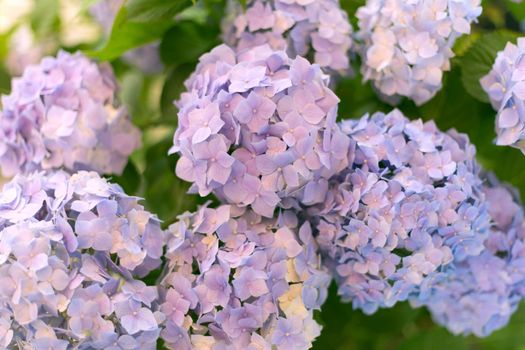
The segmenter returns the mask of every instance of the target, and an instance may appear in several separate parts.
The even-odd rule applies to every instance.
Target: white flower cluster
[[[362,71],[365,80],[371,80],[380,93],[387,96],[405,96],[411,98],[416,104],[421,105],[433,97],[441,89],[443,71],[450,70],[450,60],[454,55],[452,47],[456,39],[463,34],[470,33],[471,25],[481,13],[480,0],[368,0],[366,5],[358,9],[359,28],[358,37],[362,44],[360,51],[363,60]]]

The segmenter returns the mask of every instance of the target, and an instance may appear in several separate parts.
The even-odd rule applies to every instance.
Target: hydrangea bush
[[[343,135],[336,124],[338,98],[327,86],[327,78],[318,65],[313,65],[300,56],[292,60],[282,51],[274,51],[266,44],[237,54],[229,46],[221,45],[201,57],[195,72],[185,83],[188,91],[183,93],[177,104],[179,108],[178,127],[174,137],[174,144],[170,152],[180,154],[176,170],[177,176],[192,183],[191,191],[205,196],[213,192],[225,202],[243,206],[251,206],[256,213],[271,218],[277,206],[289,207],[295,202],[314,204],[320,200],[318,194],[327,184],[327,179],[345,167],[347,163],[348,138]]]
[[[148,286],[140,279],[160,265],[164,242],[164,233],[157,218],[138,204],[137,198],[125,194],[118,185],[112,184],[95,173],[82,171],[73,175],[59,171],[17,176],[3,187],[0,198],[0,347],[6,348],[57,349],[155,349],[160,330],[153,306],[159,300],[156,286]]]
[[[447,347],[463,350],[517,349],[524,342],[522,301],[525,297],[525,219],[519,191],[525,191],[523,145],[523,37],[524,7],[511,0],[247,0],[150,1],[0,0],[0,299],[0,349],[30,350],[145,349],[210,350],[401,349]]]
[[[361,44],[359,50],[363,61],[361,70],[365,80],[371,80],[378,91],[387,97],[404,96],[409,98],[419,105],[428,101],[441,89],[443,72],[450,70],[450,60],[454,55],[452,48],[456,39],[462,35],[471,33],[471,23],[476,21],[482,10],[479,0],[416,0],[412,1],[398,0],[368,0],[365,6],[358,9],[356,15],[359,20],[359,29],[357,36]]]
[[[313,311],[318,310],[326,299],[330,276],[321,266],[315,242],[308,223],[298,227],[298,218],[291,212],[285,211],[276,218],[266,219],[248,209],[231,206],[221,206],[216,209],[202,207],[195,213],[185,213],[167,231],[168,242],[166,256],[168,260],[161,282],[162,295],[160,309],[166,316],[165,327],[161,335],[170,349],[222,348],[229,349],[308,349],[322,328],[313,318]]]
[[[286,50],[291,57],[298,55],[312,57],[312,61],[329,70],[343,74],[350,73],[349,52],[353,45],[352,28],[346,13],[340,8],[338,0],[308,0],[304,1],[284,0],[254,0],[248,1],[245,11],[237,1],[231,0],[230,4],[231,12],[224,25],[224,36],[226,43],[240,52],[264,44],[269,44],[274,50]]]
[[[117,104],[115,98],[117,86],[111,67],[106,64],[98,65],[79,53],[73,54],[60,52],[57,57],[46,57],[37,65],[29,66],[21,77],[13,79],[11,93],[1,97],[2,107],[0,114],[0,167],[4,176],[12,176],[18,173],[27,173],[37,170],[63,168],[70,171],[91,170],[101,173],[121,173],[126,165],[128,157],[140,144],[140,132],[131,122],[126,108]]]

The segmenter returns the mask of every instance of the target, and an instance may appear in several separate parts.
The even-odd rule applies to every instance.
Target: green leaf
[[[38,0],[40,1],[35,1],[35,5],[30,15],[30,20],[31,26],[33,30],[37,35],[41,36],[45,36],[57,31],[59,23],[59,11],[60,9],[58,0]]]
[[[186,7],[192,4],[192,2],[188,0],[128,0],[126,5],[127,11],[127,18],[129,21],[142,22],[162,21],[171,19],[179,12]]]
[[[524,4],[520,3],[513,2],[512,0],[505,0],[508,9],[516,19],[516,20],[521,21],[525,20],[525,8]]]
[[[451,335],[448,331],[442,328],[435,328],[428,331],[421,331],[409,338],[405,340],[399,345],[398,350],[433,350],[437,349],[458,350],[468,350],[469,348],[468,344],[465,338]]]
[[[11,78],[8,73],[2,65],[0,65],[0,94],[8,94],[10,90],[11,86],[10,87],[11,82]],[[0,106],[1,108],[1,104],[0,102]]]
[[[453,50],[456,56],[456,57],[460,57],[464,55],[472,46],[476,44],[477,41],[480,37],[480,33],[476,32],[474,32],[469,35],[464,35],[459,37],[456,41],[454,45]]]
[[[130,160],[123,171],[122,175],[118,176],[112,176],[112,181],[118,183],[124,190],[126,194],[133,195],[137,195],[140,188],[141,182],[141,177],[134,163]]]
[[[192,4],[190,0],[129,0],[119,11],[114,21],[111,34],[103,46],[98,50],[87,52],[88,55],[103,60],[113,60],[129,50],[160,39],[166,31],[176,23],[174,16]],[[195,43],[191,42],[189,48]]]
[[[340,3],[342,8],[346,11],[353,26],[354,26],[355,29],[357,24],[357,19],[355,15],[358,8],[365,5],[366,1],[367,0],[341,0]]]
[[[176,126],[177,110],[174,104],[175,100],[179,99],[180,95],[185,89],[184,82],[194,70],[195,66],[193,63],[187,63],[179,66],[173,67],[165,82],[161,97],[161,111],[164,119],[175,120],[175,124]]]
[[[458,59],[462,70],[462,81],[465,88],[468,93],[475,98],[483,102],[489,102],[489,98],[482,88],[479,81],[484,76],[489,73],[494,63],[498,52],[502,50],[508,41],[513,41],[517,38],[518,34],[508,31],[496,31],[485,34],[471,46],[464,56]]]
[[[162,60],[166,65],[174,64],[178,65],[184,63],[197,61],[200,56],[218,43],[218,33],[215,28],[202,25],[189,21],[182,21],[167,31],[163,37],[160,47],[160,51]]]
[[[370,82],[364,83],[359,68],[359,59],[357,59],[353,62],[352,66],[355,76],[341,79],[338,83],[335,91],[340,100],[338,111],[338,117],[341,119],[354,119],[362,117],[365,113],[372,113],[380,111],[389,112],[392,108],[391,106],[379,100],[376,93],[373,89]]]
[[[112,60],[120,56],[124,53],[129,50],[154,41],[162,37],[166,30],[173,25],[173,20],[163,20],[148,22],[138,22],[130,21],[128,17],[127,7],[122,7],[119,11],[116,17],[113,25],[111,34],[101,49],[93,51],[88,51],[87,54],[101,60]]]

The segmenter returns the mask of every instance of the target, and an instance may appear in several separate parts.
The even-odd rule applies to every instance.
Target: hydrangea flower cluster
[[[445,133],[439,131],[433,122],[411,121],[395,110],[388,114],[379,113],[356,120],[343,121],[341,127],[351,140],[351,152],[354,156],[349,167],[331,180],[329,189],[319,205],[308,208],[309,215],[317,231],[317,241],[326,258],[325,263],[333,270],[342,298],[367,313],[372,313],[379,307],[389,307],[417,292],[420,285],[438,270],[454,260],[460,261],[480,254],[487,235],[489,220],[480,189],[481,183],[474,158],[476,149],[469,142],[467,136],[452,131]]]
[[[493,106],[498,112],[495,127],[497,134],[496,144],[501,145],[511,145],[525,152],[525,60],[525,38],[519,38],[517,44],[508,43],[503,51],[499,52],[491,71],[484,77],[480,81],[482,86],[487,93]]]
[[[479,255],[471,257],[461,262],[452,264],[427,282],[418,298],[411,302],[416,305],[424,305],[428,307],[436,321],[445,326],[454,334],[474,334],[478,336],[486,336],[507,324],[511,315],[517,308],[519,302],[525,295],[525,220],[524,213],[515,190],[499,184],[493,180],[487,182],[484,188],[490,216],[493,224],[488,238],[485,244],[486,249]]]
[[[291,60],[283,51],[274,51],[266,44],[237,54],[226,45],[221,45],[201,57],[195,73],[185,82],[189,92],[183,93],[177,104],[179,108],[179,121],[171,153],[177,152],[181,155],[175,171],[179,177],[193,183],[191,190],[204,196],[214,191],[223,202],[252,207],[257,214],[272,218],[275,206],[290,206],[297,201],[308,205],[321,201],[318,195],[327,185],[327,179],[346,167],[349,140],[339,129],[335,120],[339,98],[326,86],[327,79],[318,65],[313,65],[301,56]]]
[[[182,350],[201,349],[308,349],[320,332],[320,326],[313,320],[313,310],[319,309],[327,295],[327,288],[331,280],[329,274],[321,269],[314,238],[309,225],[305,224],[298,228],[298,218],[291,211],[285,211],[276,219],[266,219],[245,208],[224,205],[214,209],[202,207],[195,213],[182,214],[179,221],[168,228],[167,258],[168,262],[161,284],[163,288],[160,309],[166,316],[165,326],[161,335],[167,346],[172,349]]]
[[[158,316],[151,311],[158,297],[157,287],[148,286],[138,279],[159,266],[165,239],[158,220],[137,203],[137,198],[125,195],[117,185],[112,185],[95,173],[82,171],[73,175],[60,171],[17,176],[5,186],[0,194],[0,348],[49,349],[156,349],[156,341],[160,333]]]
[[[101,173],[121,173],[127,162],[128,156],[140,145],[140,131],[131,124],[126,108],[114,106],[116,83],[109,65],[97,65],[79,53],[73,55],[65,52],[60,52],[56,58],[50,57],[44,58],[39,65],[27,67],[22,77],[13,79],[11,95],[1,97],[3,109],[0,113],[0,167],[4,176],[9,176],[41,169],[64,168],[70,171],[83,170],[92,170]]]
[[[240,52],[266,43],[276,50],[285,50],[293,57],[297,55],[304,56],[312,56],[312,61],[324,68],[343,73],[350,71],[348,54],[353,44],[352,29],[345,11],[341,9],[338,0],[253,0],[248,2],[246,12],[237,1],[233,1],[232,10],[234,19],[225,22],[225,42]]]
[[[388,97],[401,96],[409,97],[419,105],[428,101],[441,89],[443,71],[450,70],[450,60],[454,55],[452,49],[455,39],[462,35],[470,33],[470,26],[481,13],[480,0],[368,0],[366,5],[358,9],[359,29],[357,35],[362,44],[360,51],[362,56],[362,71],[365,80],[371,80],[380,93]]]

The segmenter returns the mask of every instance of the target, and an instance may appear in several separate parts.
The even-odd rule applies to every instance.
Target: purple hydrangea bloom
[[[498,53],[496,60],[489,74],[481,79],[481,85],[487,93],[494,108],[498,111],[495,126],[497,137],[496,143],[499,145],[510,145],[519,149],[525,153],[525,52],[525,38],[519,38],[517,44],[507,43],[505,49]]]
[[[124,53],[123,58],[126,62],[136,67],[147,74],[156,74],[162,72],[164,66],[161,61],[159,49],[160,44],[158,41],[153,43],[147,44]],[[126,0],[99,0],[89,7],[89,11],[95,20],[101,25],[103,32],[106,37],[110,36],[115,18],[125,1]]]
[[[325,262],[334,273],[342,298],[368,313],[372,313],[379,307],[389,307],[417,292],[419,286],[444,266],[455,260],[461,261],[470,256],[478,256],[482,250],[490,221],[484,205],[474,146],[470,144],[466,136],[452,131],[446,133],[439,131],[433,122],[411,121],[395,110],[388,114],[379,113],[356,120],[342,121],[341,129],[350,137],[352,159],[348,168],[330,180],[328,190],[320,188],[315,196],[323,199],[320,203],[306,209],[316,230],[316,239],[325,257]]]
[[[459,36],[470,33],[471,25],[481,13],[480,0],[410,0],[368,0],[366,5],[358,9],[359,31],[357,35],[361,44],[360,51],[363,63],[361,69],[365,80],[371,80],[375,88],[386,97],[407,96],[419,105],[428,101],[441,89],[443,72],[450,70],[450,60],[454,55],[452,48],[455,41]]]
[[[201,57],[197,70],[186,82],[187,92],[183,93],[177,104],[179,108],[179,122],[171,152],[181,154],[175,171],[179,177],[193,183],[190,191],[205,196],[213,191],[222,201],[242,206],[250,206],[260,215],[272,217],[276,206],[288,207],[297,202],[315,203],[320,199],[310,196],[311,189],[346,167],[349,140],[339,129],[335,121],[338,99],[327,86],[327,78],[318,66],[311,64],[301,56],[292,60],[283,51],[275,51],[265,44],[237,54],[227,46],[221,45]]]
[[[110,65],[98,65],[79,53],[75,54],[59,52],[58,56],[44,58],[39,65],[27,67],[22,77],[13,79],[11,95],[1,97],[3,109],[0,113],[0,168],[5,177],[20,173],[27,173],[34,170],[63,168],[70,171],[91,170],[101,173],[121,173],[127,163],[128,157],[140,144],[140,131],[131,124],[126,108],[115,106],[114,100],[117,87]]]
[[[474,334],[481,337],[486,336],[507,324],[511,315],[515,312],[524,295],[525,275],[525,227],[524,214],[516,190],[500,184],[492,178],[484,184],[484,191],[492,223],[489,236],[485,244],[485,250],[478,256],[470,257],[463,261],[449,265],[433,278],[426,281],[419,296],[411,301],[415,305],[428,307],[436,321],[445,326],[454,334]]]
[[[339,73],[348,74],[351,70],[349,64],[349,52],[353,45],[351,25],[344,10],[340,9],[339,0],[248,0],[246,12],[237,1],[230,1],[230,16],[223,25],[225,42],[241,52],[263,44],[269,44],[274,50],[285,50],[293,57],[297,55],[312,57],[313,61],[322,67]]]
[[[169,227],[165,271],[161,279],[161,300],[160,311],[166,316],[161,335],[169,349],[198,349],[202,348],[233,349],[308,349],[319,334],[321,328],[313,319],[313,310],[319,309],[327,296],[327,288],[331,280],[329,274],[321,267],[316,245],[310,228],[307,223],[298,228],[298,218],[291,212],[283,211],[277,219],[266,219],[245,208],[224,205],[214,209],[203,207],[196,212],[183,214],[178,222]]]
[[[23,344],[32,349],[129,349],[133,348],[156,349],[156,341],[160,333],[160,313],[154,313],[158,299],[158,289],[139,280],[160,265],[165,239],[158,219],[140,206],[136,198],[125,195],[119,186],[111,184],[94,172],[81,171],[72,175],[62,171],[18,175],[0,191],[0,347],[11,348]]]

